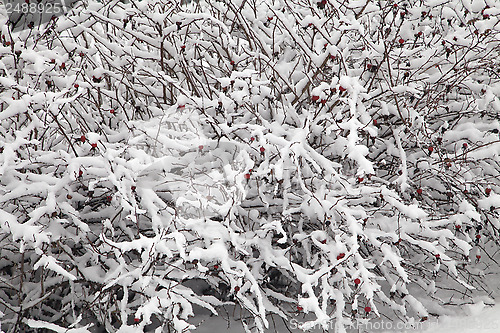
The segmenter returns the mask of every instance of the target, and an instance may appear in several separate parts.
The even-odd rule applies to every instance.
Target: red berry
[[[10,46],[11,44],[11,42],[10,41],[6,41],[5,44],[6,46]]]
[[[132,185],[134,186],[131,186],[131,190],[134,191],[136,190],[136,186]]]
[[[432,153],[434,149],[431,145],[430,147],[429,145],[428,150],[431,154]]]
[[[109,111],[111,114],[115,114],[115,110],[114,109],[110,109]]]
[[[325,239],[320,241],[322,244],[326,244],[327,240]]]
[[[327,103],[327,100],[325,99],[321,99],[320,103],[321,101],[321,105],[322,103],[323,105]]]
[[[346,88],[345,88],[341,86],[339,86],[339,91],[342,92],[346,91]]]
[[[93,148],[97,148],[97,143],[92,143],[91,146]]]
[[[216,264],[212,267],[216,270],[219,269],[219,265]]]
[[[484,14],[483,17],[483,19],[488,19],[489,18],[489,14]]]
[[[417,189],[417,194],[420,195],[423,193],[423,190],[420,188]]]
[[[247,172],[244,176],[245,179],[248,180],[250,179],[251,175],[248,173]]]
[[[422,36],[423,34],[422,30],[421,32],[420,30],[417,34],[419,35],[417,36]]]
[[[486,188],[485,191],[486,195],[490,195],[490,194],[492,190],[491,188]]]
[[[264,147],[260,147],[260,152],[263,153],[265,152],[265,148]]]
[[[359,278],[356,278],[354,281],[355,284],[358,285],[362,282],[361,281]]]
[[[107,196],[107,201],[110,202],[112,201],[112,196]]]
[[[50,62],[51,63],[55,63],[55,59],[51,59]]]
[[[315,102],[319,100],[319,96],[313,95],[311,99],[313,99],[311,100]]]
[[[480,239],[481,237],[480,233],[479,235],[478,233],[476,236],[476,239]]]
[[[134,323],[139,323],[140,321],[140,319],[138,318],[134,318]]]
[[[400,44],[404,44],[405,40],[402,38],[400,38],[399,41]]]
[[[239,286],[235,286],[234,290],[235,292],[239,292],[240,291],[240,287]]]
[[[367,313],[371,312],[371,307],[368,306],[364,308],[365,312]]]
[[[322,5],[326,5],[327,1],[328,0],[322,0],[321,3]]]
[[[79,84],[74,84],[74,88],[79,88]]]
[[[251,137],[250,140],[251,142],[255,141],[255,137]]]
[[[62,64],[61,62],[60,69],[64,69],[65,67],[65,63],[63,62]]]
[[[362,177],[358,177],[357,180],[358,183],[360,183],[365,179]]]
[[[303,311],[303,307],[298,305],[297,308],[298,311]]]
[[[204,147],[203,145],[199,145],[198,149],[200,150],[198,151],[202,151]]]
[[[436,259],[440,259],[440,254],[435,254]]]
[[[377,119],[373,119],[373,125],[376,126],[378,125],[378,123]]]
[[[84,143],[86,140],[86,138],[83,134],[80,138],[80,141]]]
[[[464,189],[463,192],[463,194],[468,194],[468,190],[466,189]]]
[[[182,105],[178,105],[178,109],[182,109],[186,107],[185,106],[184,104]]]
[[[81,170],[79,170],[79,176],[80,178],[83,174],[83,171]]]
[[[476,259],[479,260],[480,260],[481,256],[482,255],[476,255]]]
[[[79,54],[80,57],[83,57],[84,55],[83,51],[82,53],[81,51]]]
[[[345,257],[345,253],[339,253],[338,257],[337,255],[337,260],[339,260]]]
[[[273,17],[269,17],[267,18],[268,20],[269,21],[273,20]]]
[[[467,143],[463,143],[462,147],[464,150],[467,149],[468,145]]]
[[[182,45],[181,48],[181,50],[185,50],[186,46],[184,45]]]
[[[462,229],[461,228],[461,225],[455,225],[455,229],[458,230]]]

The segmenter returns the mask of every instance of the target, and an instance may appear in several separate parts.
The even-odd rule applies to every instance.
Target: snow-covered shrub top
[[[163,327],[180,333],[193,328],[194,303],[215,313],[223,304],[236,304],[247,310],[246,330],[264,331],[272,315],[288,319],[304,312],[302,329],[334,320],[338,333],[356,319],[388,315],[411,321],[446,312],[446,307],[489,293],[481,278],[498,245],[499,229],[500,80],[499,3],[493,0],[411,1],[202,1],[181,5],[176,1],[79,2],[70,14],[33,29],[12,34],[2,15],[0,55],[0,298],[1,328],[8,333],[45,327],[55,332],[93,332],[99,325],[109,332],[141,332]],[[210,288],[199,291],[189,281],[206,281]]]

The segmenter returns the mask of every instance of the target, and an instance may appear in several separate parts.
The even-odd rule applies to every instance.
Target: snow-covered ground
[[[500,304],[493,307],[483,307],[482,304],[469,307],[470,312],[469,316],[462,317],[456,316],[443,316],[436,322],[431,322],[428,328],[423,332],[428,333],[479,333],[500,332]]]
[[[500,304],[493,307],[484,306],[483,302],[472,306],[468,306],[465,310],[470,314],[463,316],[442,316],[438,319],[430,319],[426,322],[419,322],[412,326],[401,322],[393,322],[386,320],[374,320],[367,323],[361,324],[355,329],[347,330],[350,332],[357,332],[361,333],[374,332],[395,332],[408,333],[412,332],[425,333],[495,333],[500,332]],[[193,332],[198,333],[205,333],[222,332],[224,329],[226,333],[242,333],[246,332],[236,317],[228,321],[227,316],[221,313],[220,316],[203,316],[197,319],[204,322]],[[300,319],[288,321],[288,330],[285,326],[282,320],[277,319],[274,323],[270,322],[271,328],[267,331],[280,333],[291,332],[302,332],[294,327],[294,323],[298,323]],[[309,332],[325,332],[320,329],[314,329]],[[334,332],[333,325],[329,332]]]

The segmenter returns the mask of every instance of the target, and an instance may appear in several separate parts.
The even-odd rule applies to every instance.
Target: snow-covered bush
[[[180,5],[178,1],[148,0],[140,1],[82,1],[66,16],[15,34],[9,31],[5,15],[1,17],[0,76],[0,247],[0,328],[7,332],[34,331],[39,327],[58,332],[139,332],[156,330],[181,332],[194,328],[191,317],[199,306],[213,312],[230,303],[246,310],[242,323],[248,331],[264,331],[273,316],[287,319],[304,315],[302,329],[334,321],[338,333],[355,320],[383,315],[412,322],[445,313],[448,307],[487,297],[490,289],[483,279],[499,245],[500,64],[499,3],[493,0],[411,1],[271,1],[243,0],[202,1]]]

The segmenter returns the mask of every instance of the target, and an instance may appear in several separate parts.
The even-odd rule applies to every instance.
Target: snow
[[[469,316],[463,316],[459,317],[455,316],[444,316],[435,322],[431,322],[428,324],[429,328],[422,331],[422,333],[489,333],[498,332],[500,328],[500,306],[498,305],[491,307],[484,307],[484,303],[481,303],[468,306]]]
[[[34,328],[47,329],[53,332],[60,333],[90,333],[92,332],[88,329],[92,326],[90,325],[86,325],[85,327],[75,328],[65,328],[52,323],[48,323],[46,322],[27,319],[25,322],[29,327]]]
[[[385,318],[381,319],[360,320],[358,324],[352,323],[356,329],[348,329],[347,332],[361,332],[365,333],[380,332],[386,333],[393,332],[408,333],[412,332],[427,333],[492,333],[497,332],[500,327],[500,306],[487,306],[482,302],[464,306],[466,313],[460,316],[454,315],[446,315],[436,318],[431,316],[428,320],[420,322],[406,323],[396,320],[392,321]],[[243,333],[245,331],[238,317],[233,317],[201,315],[196,318],[197,322],[204,323],[200,325],[192,332],[201,333],[210,333],[221,329],[222,328],[229,333]],[[295,316],[292,320],[287,322],[288,329],[282,320],[275,320],[270,328],[264,332],[287,332],[290,328],[292,332],[299,332],[299,330],[293,328],[295,323],[300,323],[304,319],[300,316]],[[332,332],[340,332],[340,330],[333,330],[336,326],[334,321],[330,322],[326,321],[326,327],[331,329]],[[315,325],[309,332],[323,332],[321,325]],[[226,313],[232,313],[235,311],[229,308]]]
[[[89,3],[75,3],[75,10],[46,25],[13,34],[7,27],[5,15],[0,14],[0,248],[0,320],[10,333],[19,328],[15,323],[56,332],[94,332],[90,322],[112,333],[176,330],[221,331],[286,332],[287,326],[349,332],[351,323],[380,324],[385,320],[427,329],[442,329],[458,320],[453,311],[469,314],[471,320],[486,320],[497,291],[498,234],[500,202],[498,112],[500,108],[498,2],[483,0],[441,0],[372,2],[364,0],[313,2],[269,1],[154,1]]]
[[[67,278],[71,281],[73,281],[77,279],[74,275],[68,272],[62,267],[61,267],[53,257],[50,257],[43,255],[42,256],[35,264],[34,267],[35,270],[42,266],[47,269],[51,270]]]

